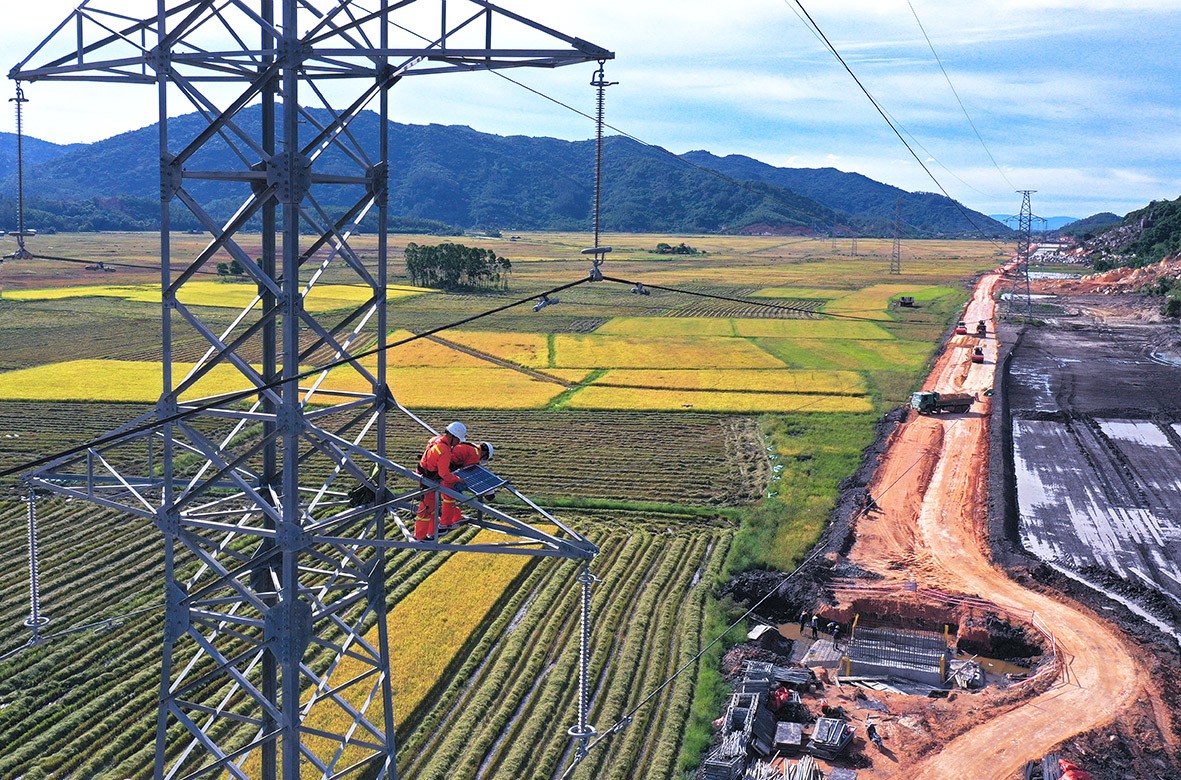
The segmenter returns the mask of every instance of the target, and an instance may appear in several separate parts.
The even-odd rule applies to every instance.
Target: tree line
[[[511,272],[511,262],[506,258],[497,255],[493,250],[466,246],[449,242],[433,246],[421,246],[411,241],[406,247],[405,256],[407,271],[414,285],[447,289],[500,287],[507,288],[508,277]]]

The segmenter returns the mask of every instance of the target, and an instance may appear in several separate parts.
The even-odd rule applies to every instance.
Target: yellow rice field
[[[666,337],[682,336],[811,338],[816,339],[855,339],[859,340],[890,339],[895,337],[874,323],[836,319],[748,319],[619,317],[611,320],[596,330],[594,335]]]
[[[763,337],[823,340],[894,340],[894,336],[874,323],[834,319],[796,320],[756,319],[740,319],[734,321],[738,336],[759,338]]]
[[[160,303],[161,294],[159,285],[145,284],[126,285],[91,285],[6,291],[5,296],[17,300],[53,300],[84,297],[107,297],[146,303]],[[210,280],[194,280],[186,283],[179,298],[185,305],[244,309],[255,299],[256,286],[242,282],[226,282]],[[305,299],[306,311],[321,312],[353,307],[364,303],[372,293],[365,287],[327,284],[316,286]],[[387,290],[387,299],[392,300],[430,292],[426,288],[392,285]]]
[[[446,339],[511,362],[531,368],[545,368],[549,366],[548,338],[546,334],[534,333],[513,333],[453,330],[446,333]]]
[[[859,372],[848,371],[778,370],[732,370],[710,369],[653,370],[611,369],[594,381],[593,386],[604,387],[608,386],[681,390],[714,391],[756,391],[768,393],[861,395],[867,392],[865,379]]]
[[[395,396],[404,406],[425,408],[531,409],[543,407],[565,389],[561,385],[534,379],[512,369],[484,366],[418,366],[389,369],[387,380]],[[162,374],[159,363],[143,361],[78,360],[0,373],[0,400],[75,400],[154,403],[161,396]],[[223,365],[212,371],[182,397],[190,399],[243,390],[250,385],[232,366]],[[370,388],[361,376],[350,370],[337,368],[321,386],[322,391],[368,392]],[[173,364],[178,381],[191,368],[192,364]],[[307,378],[301,384],[308,387],[312,380]],[[332,400],[326,395],[321,398],[326,403]]]
[[[872,405],[868,398],[857,396],[790,394],[750,392],[720,392],[685,390],[607,387],[592,385],[577,392],[567,400],[565,407],[580,409],[646,410],[687,410],[730,413],[791,412],[867,412],[872,410]]]
[[[786,368],[784,363],[748,341],[733,338],[713,337],[648,338],[642,337],[562,334],[554,337],[556,358],[554,364],[560,367],[619,368],[644,368],[661,369],[701,367],[743,369],[768,368]]]
[[[390,669],[393,702],[398,713],[404,714],[415,710],[438,683],[461,649],[494,609],[506,590],[531,561],[527,556],[466,554],[452,556],[401,600],[388,613]],[[342,730],[337,718],[347,725],[352,719],[334,705],[313,708],[304,726],[338,732]],[[346,656],[329,680],[338,683],[352,679],[369,667]],[[384,720],[379,698],[366,714],[370,722],[379,724]],[[488,543],[503,540],[504,536],[485,531],[474,537],[473,543]],[[359,708],[364,705],[362,690],[360,686],[353,691],[361,699],[350,703]],[[368,642],[377,646],[377,631],[375,627],[365,636]],[[323,750],[325,745],[312,738],[306,742],[315,750]],[[462,608],[440,608],[449,604],[463,604]]]

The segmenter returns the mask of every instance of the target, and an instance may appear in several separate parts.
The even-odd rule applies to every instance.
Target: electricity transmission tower
[[[385,581],[387,549],[463,550],[589,560],[598,549],[512,489],[544,527],[446,488],[486,530],[474,541],[416,540],[399,510],[412,514],[422,494],[439,485],[387,456],[387,422],[418,424],[415,447],[430,429],[400,405],[387,381],[387,218],[389,89],[406,77],[523,67],[552,67],[611,59],[613,53],[480,0],[87,0],[8,75],[14,80],[111,82],[154,86],[158,102],[163,391],[155,408],[87,448],[49,463],[26,477],[31,486],[129,512],[163,534],[166,610],[154,777],[396,777]],[[195,305],[194,276],[220,260],[239,261],[256,295],[235,317]],[[208,236],[192,257],[174,248],[173,213],[188,211]],[[354,235],[365,218],[377,249],[359,249]],[[197,113],[169,121],[181,108]]]
[[[900,244],[901,224],[902,198],[896,199],[894,230],[889,273],[893,275],[897,275],[901,273],[901,261]]]
[[[1028,319],[1032,317],[1032,304],[1029,274],[1029,262],[1031,242],[1031,232],[1033,219],[1030,197],[1034,190],[1020,190],[1023,198],[1020,212],[1018,216],[1017,248],[1013,282],[1006,304],[1004,316],[1008,318],[1021,317]]]

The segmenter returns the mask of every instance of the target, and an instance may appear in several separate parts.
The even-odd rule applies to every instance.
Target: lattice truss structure
[[[34,487],[120,509],[155,524],[163,535],[167,593],[162,690],[157,733],[155,777],[396,777],[384,581],[385,549],[463,550],[590,559],[596,547],[524,498],[544,527],[446,488],[486,530],[475,544],[415,541],[408,522],[424,490],[439,487],[386,456],[387,416],[406,414],[387,385],[384,354],[358,356],[386,345],[388,90],[405,77],[519,67],[551,67],[612,59],[612,53],[481,0],[110,0],[84,3],[8,75],[19,82],[76,80],[154,85],[159,99],[163,393],[154,410],[120,428],[115,439],[52,463],[27,477]],[[237,316],[221,318],[189,303],[185,284],[220,261],[238,261],[258,294]],[[194,214],[209,237],[193,257],[174,256],[170,216],[175,208]],[[317,305],[328,283],[362,289],[363,302],[348,311]],[[359,222],[376,214],[376,255],[365,256],[351,245]],[[229,376],[243,391],[199,396],[215,380],[223,388]]]

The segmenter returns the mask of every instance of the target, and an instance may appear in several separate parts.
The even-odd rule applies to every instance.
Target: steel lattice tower
[[[613,53],[480,0],[139,0],[86,1],[8,75],[18,81],[118,82],[156,86],[159,119],[163,386],[156,408],[80,454],[61,458],[26,477],[32,486],[126,511],[157,526],[165,544],[166,614],[154,777],[396,777],[386,612],[385,549],[469,550],[590,560],[596,547],[515,491],[546,523],[546,529],[448,489],[501,542],[416,541],[397,510],[413,512],[429,481],[387,457],[387,415],[403,415],[429,430],[398,403],[387,381],[385,360],[357,356],[387,345],[386,290],[387,258],[388,90],[406,76],[606,61]],[[257,294],[237,316],[217,318],[187,294],[192,278],[218,260],[238,260]],[[174,256],[172,209],[188,210],[209,237],[193,258]],[[376,213],[376,257],[353,248],[358,223]],[[352,290],[350,309],[320,302]],[[169,121],[177,102],[198,114]],[[229,381],[245,391],[223,391]]]
[[[1029,263],[1033,215],[1031,209],[1031,195],[1035,190],[1020,190],[1023,198],[1020,212],[1018,216],[1017,247],[1013,282],[1005,309],[1005,318],[1016,317],[1032,318],[1032,304],[1029,274]]]
[[[895,214],[894,231],[889,273],[893,275],[901,274],[901,257],[900,246],[901,224],[902,200],[900,197],[896,199]]]

